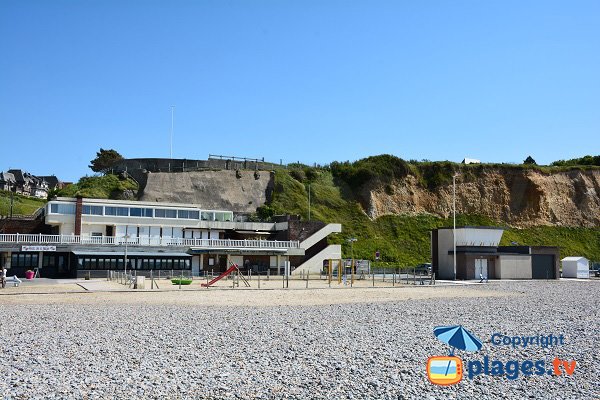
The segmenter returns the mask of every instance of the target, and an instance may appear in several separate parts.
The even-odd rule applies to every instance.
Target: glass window
[[[142,208],[130,208],[129,210],[129,214],[130,216],[141,217],[142,215]]]
[[[200,215],[199,211],[189,211],[189,219],[199,219],[199,215]]]
[[[204,221],[213,221],[214,219],[214,213],[210,212],[202,212],[201,215],[201,219]]]
[[[173,209],[155,209],[155,216],[158,218],[177,218],[177,210]]]
[[[187,210],[178,210],[178,218],[183,219],[188,219],[189,217],[189,211]]]
[[[52,203],[50,207],[50,212],[54,214],[65,214],[74,215],[75,213],[75,204],[60,204]]]
[[[103,215],[103,208],[104,207],[100,206],[83,205],[82,210],[82,214],[87,215]]]
[[[146,208],[144,209],[143,210],[143,216],[148,217],[153,217],[153,209],[151,208]]]
[[[105,209],[105,215],[120,216],[128,216],[129,214],[129,208],[125,207],[112,207],[106,206]]]

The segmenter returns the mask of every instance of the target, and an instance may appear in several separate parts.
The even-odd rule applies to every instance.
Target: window
[[[155,216],[158,218],[177,218],[177,210],[173,209],[155,209]]]
[[[100,206],[83,205],[82,210],[82,214],[87,215],[103,215],[103,208],[104,207]]]
[[[143,216],[152,218],[153,216],[153,209],[151,208],[146,208],[144,209],[143,210]]]
[[[109,206],[105,207],[105,215],[120,216],[128,216],[129,214],[129,208],[125,207],[107,207]]]
[[[214,214],[211,212],[202,212],[201,215],[201,219],[204,221],[213,221],[214,219]]]
[[[189,217],[189,211],[187,210],[178,210],[178,218],[183,219],[188,219]]]
[[[51,203],[50,208],[50,213],[55,214],[65,214],[74,215],[75,213],[75,204],[63,204]]]
[[[141,217],[142,215],[142,208],[130,208],[129,210],[129,214],[130,216]]]
[[[199,219],[199,211],[189,211],[189,219]]]

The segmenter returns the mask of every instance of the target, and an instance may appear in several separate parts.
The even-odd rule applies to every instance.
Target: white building
[[[341,258],[341,245],[327,245],[327,236],[341,231],[341,224],[306,223],[292,218],[282,219],[276,222],[237,222],[233,212],[224,210],[207,210],[197,205],[96,199],[58,198],[47,203],[45,209],[45,222],[52,234],[18,235],[0,235],[0,263],[13,269],[10,274],[19,274],[27,269],[42,268],[46,277],[64,277],[91,273],[106,277],[106,270],[124,269],[127,258],[127,268],[141,272],[153,270],[188,270],[196,276],[206,271],[223,272],[231,261],[242,268],[260,272],[269,270],[275,274],[280,274],[286,262],[290,262],[291,270],[318,272],[322,270],[324,260]],[[306,257],[307,250],[311,249],[312,257]]]
[[[589,278],[589,260],[584,257],[574,256],[576,257],[566,257],[561,260],[562,264],[562,278],[581,278],[585,279]]]

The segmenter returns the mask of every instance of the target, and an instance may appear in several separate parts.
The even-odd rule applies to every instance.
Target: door
[[[475,279],[482,279],[480,278],[487,279],[488,277],[488,270],[487,259],[475,259]]]
[[[555,266],[554,255],[532,255],[532,279],[555,279]]]

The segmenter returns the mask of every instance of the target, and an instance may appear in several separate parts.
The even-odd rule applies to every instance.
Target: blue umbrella
[[[466,329],[459,325],[457,326],[438,327],[434,328],[434,335],[440,340],[450,345],[451,346],[450,355],[453,355],[456,348],[466,351],[476,351],[480,350],[482,346],[482,342]],[[446,376],[450,365],[450,360],[446,372]]]

